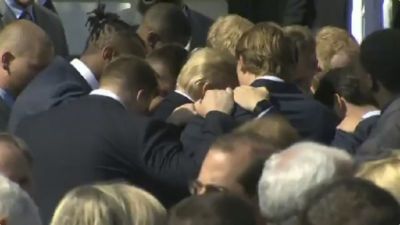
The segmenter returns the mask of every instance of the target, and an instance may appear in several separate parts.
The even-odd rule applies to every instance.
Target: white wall
[[[59,2],[55,1],[55,5],[63,23],[66,32],[68,44],[70,50],[70,54],[80,54],[83,50],[85,41],[88,35],[88,32],[85,24],[87,17],[86,13],[93,10],[97,5],[96,1],[94,2],[61,1]],[[201,12],[213,18],[216,18],[221,15],[226,14],[227,10],[227,6],[225,0],[186,0],[187,4],[192,8]],[[102,2],[106,4],[106,11],[117,12],[123,9],[130,8],[131,3],[126,3],[126,0],[118,2],[109,0],[102,0]],[[136,20],[140,20],[140,15],[135,16]]]

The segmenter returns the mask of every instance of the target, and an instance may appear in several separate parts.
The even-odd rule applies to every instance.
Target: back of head
[[[373,80],[378,81],[383,85],[385,89],[396,94],[400,93],[400,64],[398,60],[400,56],[400,31],[393,29],[388,29],[386,30],[378,31],[370,35],[362,42],[360,56],[361,62],[366,71],[372,76]]]
[[[353,162],[350,155],[342,150],[337,149],[310,142],[305,142],[293,145],[284,151],[272,156],[266,161],[261,179],[260,179],[258,189],[261,213],[271,222],[281,222],[296,215],[304,206],[306,192],[319,185],[341,177],[352,176],[353,168]]]
[[[145,225],[149,224],[160,225],[164,224],[166,215],[166,211],[156,199],[148,193],[138,188],[130,186],[126,184],[106,184],[102,185],[84,186],[73,189],[60,202],[54,214],[51,224],[54,225],[71,225],[69,224],[82,225],[104,224],[111,225]]]
[[[373,161],[368,161],[361,165],[357,173],[357,177],[359,177],[370,181],[389,192],[396,198],[399,203],[400,201],[400,151],[393,151],[391,155],[386,158]]]
[[[326,186],[322,186],[309,193],[311,197],[308,201],[308,205],[302,216],[301,221],[301,225],[318,225],[322,224],[327,225],[387,225],[391,224],[395,225],[400,223],[400,207],[394,198],[388,193],[369,182],[358,179],[350,178],[334,182]]]
[[[292,126],[287,119],[281,116],[272,116],[268,117],[250,121],[244,124],[235,130],[235,132],[245,132],[253,133],[262,137],[267,140],[270,144],[274,146],[278,149],[284,149],[288,147],[301,139],[296,129],[292,127]]]
[[[185,92],[196,101],[201,98],[207,89],[224,89],[228,87],[233,87],[237,86],[236,63],[233,56],[226,52],[208,48],[203,48],[193,53],[182,69],[177,80],[177,88]]]
[[[87,41],[87,45],[83,54],[88,55],[97,53],[101,53],[107,48],[112,51],[112,56],[117,56],[127,54],[143,57],[145,56],[145,48],[144,44],[140,38],[135,32],[133,28],[123,21],[119,19],[118,15],[111,13],[105,11],[105,5],[101,4],[89,14],[88,20],[86,24],[89,28],[90,33]]]
[[[341,52],[345,52],[349,55],[356,55],[359,50],[359,46],[355,39],[345,30],[337,27],[328,26],[323,28],[316,34],[316,50],[318,62],[319,67],[324,71],[326,71],[332,68],[331,62],[333,57],[337,54]]]
[[[184,200],[172,208],[167,225],[256,225],[255,213],[254,210],[250,205],[240,198],[226,193],[214,193],[206,195],[194,196],[190,197]]]
[[[332,108],[334,107],[335,94],[336,94],[343,98],[348,102],[354,105],[359,106],[373,105],[374,101],[372,95],[363,82],[363,77],[356,71],[355,67],[347,67],[343,68],[332,69],[325,74],[321,80],[318,88],[315,94],[315,98],[320,101],[324,104]]]
[[[292,26],[288,26],[283,28],[284,31],[287,36],[294,42],[295,46],[296,47],[298,52],[303,52],[314,53],[315,51],[316,42],[314,38],[310,29],[306,27],[302,26],[294,25]]]
[[[28,224],[35,225],[42,225],[39,215],[38,208],[30,198],[27,193],[22,190],[19,186],[6,178],[2,175],[0,175],[0,219],[4,224],[11,225],[24,225]]]
[[[243,34],[255,25],[249,20],[238,15],[229,15],[223,16],[218,18],[210,28],[207,39],[207,46],[213,48],[221,50],[228,51],[233,55],[235,55],[237,44],[239,40]]]
[[[8,81],[8,87],[13,95],[18,95],[33,78],[39,72],[47,66],[52,61],[54,54],[53,44],[45,32],[40,27],[29,21],[25,20],[19,20],[6,25],[0,32],[0,52],[2,60],[1,65],[3,72],[7,73]]]
[[[242,60],[243,66],[242,70],[247,71],[257,76],[272,75],[280,77],[286,80],[292,79],[291,78],[293,68],[297,61],[297,57],[295,53],[295,49],[293,44],[285,35],[282,29],[279,25],[271,23],[259,23],[243,34],[238,43],[236,51],[236,57]]]
[[[190,23],[188,19],[185,15],[181,8],[175,4],[169,3],[158,3],[153,6],[147,11],[139,28],[138,33],[147,44],[150,49],[154,49],[165,44],[169,44],[173,43],[178,44],[185,47],[188,43],[191,35],[191,28]]]
[[[187,50],[180,46],[171,44],[162,47],[153,51],[147,56],[146,60],[152,67],[157,73],[157,76],[160,88],[161,94],[167,94],[175,90],[177,78],[182,68],[186,62],[188,58],[189,54]]]

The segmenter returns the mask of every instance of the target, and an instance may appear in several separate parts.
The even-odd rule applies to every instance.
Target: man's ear
[[[209,90],[213,89],[212,85],[208,82],[206,82],[205,84],[204,82],[204,86],[203,84],[201,91],[202,89],[202,96],[200,97],[203,97],[207,91],[208,90]]]
[[[2,69],[3,69],[9,72],[10,68],[10,66],[12,62],[15,58],[10,52],[5,52],[5,54],[4,52],[2,56],[1,54],[1,63]]]
[[[147,36],[147,42],[151,50],[155,49],[157,45],[161,40],[159,36],[159,35],[152,31],[150,31]]]
[[[115,49],[110,46],[107,46],[102,49],[102,58],[106,61],[110,61],[116,56],[116,52]]]
[[[345,99],[341,96],[338,94],[336,94],[334,95],[335,103],[336,104],[338,109],[342,115],[345,115],[347,110],[346,103]]]
[[[245,69],[244,68],[244,60],[242,56],[239,56],[239,58],[237,64],[237,69],[238,71],[236,72],[246,73]]]

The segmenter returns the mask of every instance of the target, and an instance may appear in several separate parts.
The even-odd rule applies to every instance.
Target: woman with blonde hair
[[[389,192],[396,198],[399,203],[400,201],[400,150],[396,150],[391,153],[391,155],[383,159],[372,161],[367,162],[361,165],[356,176],[370,181]]]
[[[166,216],[166,211],[157,199],[145,191],[136,187],[121,183],[114,184],[92,185],[78,187],[69,192],[60,202],[54,214],[51,225],[138,225],[160,225],[164,224]]]

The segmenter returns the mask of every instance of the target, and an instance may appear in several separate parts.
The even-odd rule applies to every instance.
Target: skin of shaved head
[[[54,56],[54,50],[52,42],[43,30],[32,22],[25,20],[19,20],[6,25],[0,32],[0,87],[16,97],[36,75],[50,63]]]

